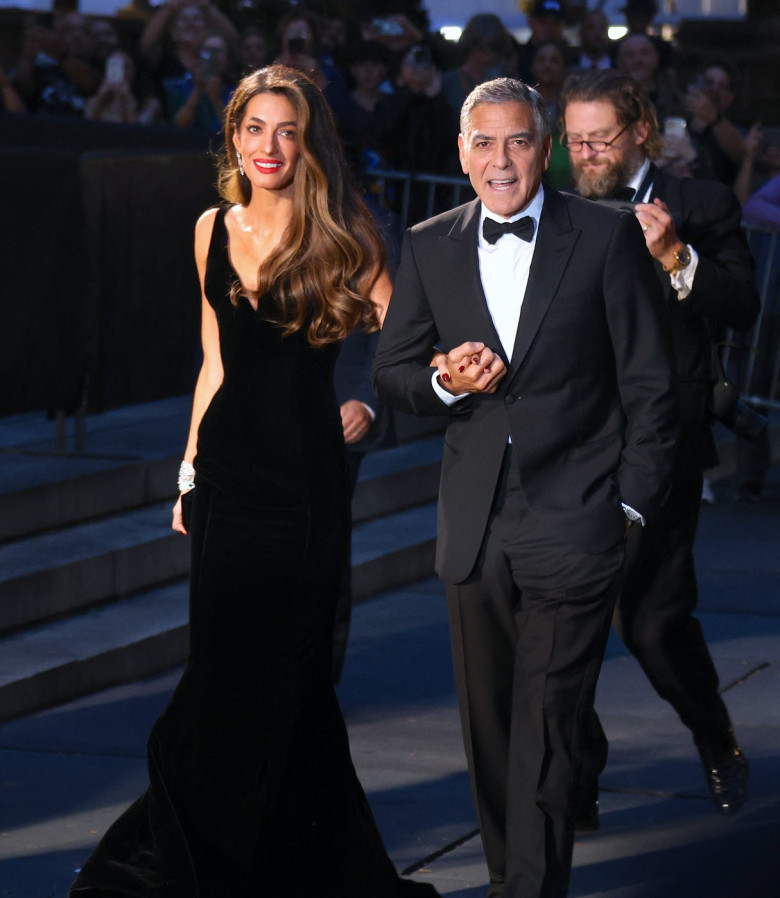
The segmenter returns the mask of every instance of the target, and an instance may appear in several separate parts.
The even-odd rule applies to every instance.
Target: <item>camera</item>
[[[725,378],[719,378],[715,383],[712,394],[713,410],[714,417],[730,430],[737,436],[752,442],[758,438],[767,426],[767,418],[751,406],[741,400],[738,388]]]
[[[216,72],[216,63],[214,51],[208,47],[202,49],[199,54],[200,60],[200,76],[205,80],[209,80],[215,76]]]

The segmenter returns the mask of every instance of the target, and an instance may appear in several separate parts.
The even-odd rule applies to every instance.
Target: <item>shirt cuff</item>
[[[444,389],[438,382],[438,371],[434,369],[434,372],[432,378],[432,384],[435,394],[448,406],[452,406],[457,402],[470,394],[466,393],[458,395],[457,396]]]
[[[630,506],[625,503],[620,503],[623,509],[627,519],[632,522],[639,522],[644,527],[646,522],[642,515]]]
[[[691,261],[687,267],[670,275],[672,286],[676,289],[678,301],[684,300],[691,293],[694,279],[699,259],[697,252],[688,244],[688,248],[691,254]]]

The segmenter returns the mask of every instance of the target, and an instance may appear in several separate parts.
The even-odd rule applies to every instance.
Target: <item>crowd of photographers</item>
[[[566,187],[570,180],[569,158],[558,141],[558,97],[565,77],[573,70],[612,67],[639,80],[653,101],[666,132],[667,150],[661,163],[676,172],[719,180],[734,186],[743,203],[761,183],[778,173],[778,151],[757,123],[749,132],[729,121],[729,110],[736,96],[736,74],[726,62],[712,59],[681,84],[673,45],[652,34],[657,0],[628,0],[623,10],[628,32],[620,41],[609,40],[607,16],[598,8],[586,9],[577,26],[576,47],[565,40],[567,15],[563,0],[534,0],[526,14],[531,37],[520,44],[495,14],[483,13],[473,16],[455,43],[429,31],[426,13],[405,12],[379,16],[361,4],[366,13],[353,22],[323,7],[290,4],[275,15],[253,16],[251,5],[241,16],[240,28],[210,0],[172,0],[157,8],[132,0],[115,19],[87,16],[77,11],[31,14],[26,22],[21,53],[5,71],[0,67],[0,106],[8,111],[84,118],[117,123],[162,124],[218,134],[224,108],[240,76],[270,62],[283,62],[305,70],[324,90],[351,158],[358,168],[380,168],[460,176],[455,140],[461,103],[474,85],[499,75],[516,76],[538,87],[547,102],[556,139],[548,177],[555,186]],[[139,27],[125,28],[129,17]]]

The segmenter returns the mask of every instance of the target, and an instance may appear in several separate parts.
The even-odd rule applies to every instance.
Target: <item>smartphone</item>
[[[123,57],[119,55],[111,55],[106,62],[105,78],[106,82],[113,84],[122,83],[125,79],[125,61]]]
[[[667,117],[664,121],[664,135],[682,140],[685,139],[687,131],[687,124],[685,119],[681,117]]]
[[[206,47],[201,50],[199,55],[200,61],[200,75],[204,80],[208,80],[214,77],[216,73],[214,51],[210,48]]]
[[[304,55],[306,52],[306,39],[301,37],[292,37],[288,39],[287,44],[289,53],[293,55]]]
[[[401,36],[404,32],[402,25],[393,19],[385,18],[375,18],[371,21],[370,30],[375,34],[385,36]]]

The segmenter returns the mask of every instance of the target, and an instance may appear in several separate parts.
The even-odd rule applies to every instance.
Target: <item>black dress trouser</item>
[[[483,546],[474,572],[465,583],[447,586],[456,682],[471,783],[491,880],[492,894],[506,898],[565,898],[570,874],[573,839],[571,804],[573,787],[579,773],[581,725],[591,711],[619,582],[623,555],[622,542],[605,554],[591,556],[577,551],[540,526],[527,505],[509,448]]]
[[[728,754],[734,741],[728,709],[719,693],[719,680],[699,622],[693,615],[698,599],[693,548],[698,520],[702,485],[702,475],[689,473],[675,478],[669,497],[658,519],[644,528],[633,527],[627,538],[624,580],[615,610],[614,624],[625,645],[637,659],[657,693],[670,703],[699,744],[705,744],[716,754]],[[590,741],[583,768],[583,790],[595,792],[595,782],[606,761],[606,739],[594,711]]]

